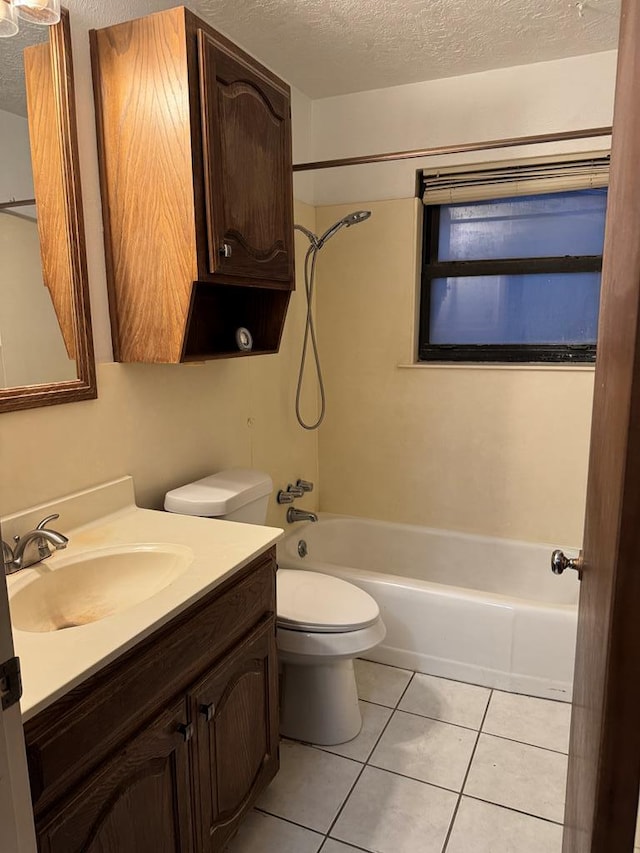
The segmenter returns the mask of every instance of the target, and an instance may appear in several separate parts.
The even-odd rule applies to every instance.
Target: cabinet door
[[[237,283],[252,283],[286,287],[292,286],[293,266],[292,176],[290,94],[242,58],[232,56],[201,29],[198,33],[208,244],[209,272],[218,274],[222,279],[238,277]]]
[[[201,846],[203,851],[221,851],[243,815],[278,770],[278,680],[274,622],[273,618],[259,627],[219,666],[213,669],[195,688],[191,697],[193,713],[197,718],[197,757],[201,812],[199,821],[202,833]]]
[[[79,786],[72,795],[60,803],[37,825],[39,853],[190,853],[194,850],[187,741],[193,729],[181,728],[186,722],[186,702],[181,699],[135,737],[97,772]]]

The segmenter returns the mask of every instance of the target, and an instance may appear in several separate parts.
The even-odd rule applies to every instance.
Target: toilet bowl
[[[332,745],[350,740],[359,734],[362,722],[358,701],[353,660],[383,641],[386,631],[377,603],[368,593],[341,579],[315,572],[281,569],[277,576],[277,641],[281,666],[281,733],[288,737],[322,745]]]
[[[277,643],[280,666],[280,731],[284,736],[321,745],[332,745],[350,740],[359,734],[362,723],[357,693],[353,660],[383,641],[386,631],[377,603],[368,593],[343,580],[316,572],[282,569],[277,572]],[[215,474],[168,492],[165,497],[165,510],[176,513],[259,524],[265,523],[268,502],[273,486],[269,475],[249,469],[233,469]]]

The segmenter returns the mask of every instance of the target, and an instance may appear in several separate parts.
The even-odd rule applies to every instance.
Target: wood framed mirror
[[[21,22],[18,34],[0,41],[0,412],[37,407],[95,398],[97,394],[88,287],[85,242],[77,142],[75,101],[69,15],[63,8],[59,24],[47,27]]]

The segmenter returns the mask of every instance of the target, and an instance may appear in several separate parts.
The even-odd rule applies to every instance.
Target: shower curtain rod
[[[293,165],[293,171],[298,172],[341,167],[414,159],[438,155],[454,154],[495,149],[517,147],[526,145],[592,138],[611,135],[612,126],[580,130],[565,131],[471,143],[440,146],[424,149],[418,149],[363,156],[304,163]]]
[[[17,207],[28,206],[35,205],[36,201],[35,199],[24,199],[20,200],[13,200],[6,202],[0,203],[0,211]]]

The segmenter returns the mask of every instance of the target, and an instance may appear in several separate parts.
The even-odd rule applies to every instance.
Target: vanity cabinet
[[[184,718],[184,701],[180,700],[128,741],[124,747],[70,796],[56,807],[50,818],[37,826],[38,848],[43,853],[117,853],[138,853],[156,851],[179,853],[191,853],[194,849],[193,822],[191,812],[188,746],[177,730]]]
[[[242,354],[236,342],[236,329],[246,327],[254,337],[253,353],[277,351],[294,280],[290,89],[285,83],[182,6],[91,33],[106,251],[114,347],[119,361],[173,362]]]
[[[199,824],[203,833],[200,850],[221,851],[238,824],[236,816],[243,812],[248,799],[253,799],[274,775],[278,740],[278,717],[269,710],[277,706],[277,667],[273,631],[260,628],[223,664],[206,675],[192,691],[191,700],[197,727],[196,772],[200,790],[201,818]]]
[[[216,853],[223,850],[242,817],[278,770],[278,729],[277,662],[275,640],[275,555],[272,549],[222,586],[24,725],[39,851],[45,853]]]

